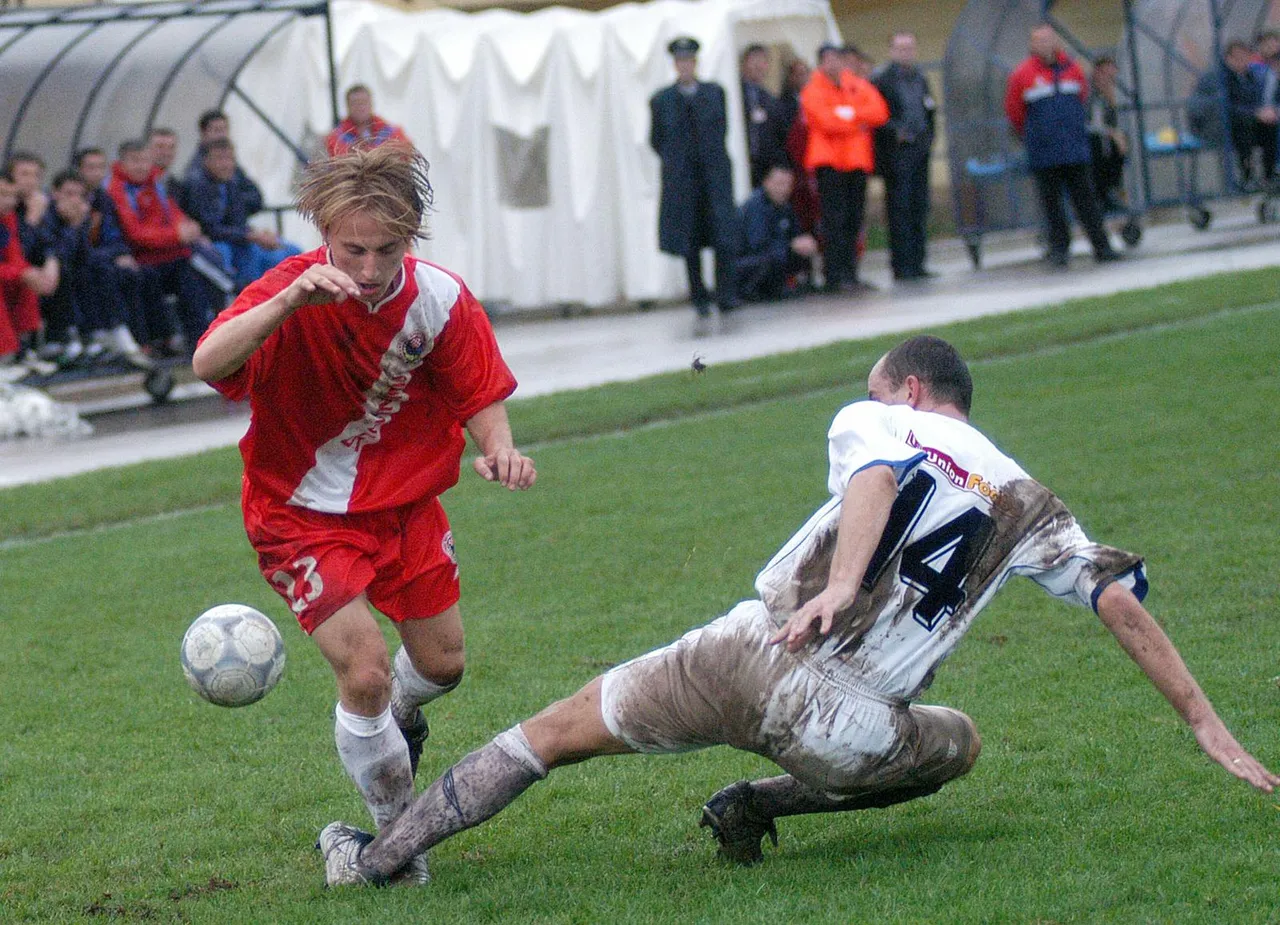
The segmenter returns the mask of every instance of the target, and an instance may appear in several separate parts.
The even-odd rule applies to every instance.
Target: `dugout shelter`
[[[402,126],[428,158],[436,196],[429,239],[418,253],[461,274],[480,298],[516,308],[654,301],[684,296],[683,264],[657,251],[659,162],[648,146],[649,96],[675,79],[666,44],[677,35],[693,35],[701,44],[699,76],[726,86],[730,150],[739,202],[747,196],[748,172],[738,76],[738,52],[753,41],[775,46],[811,61],[820,43],[839,38],[827,0],[653,0],[592,13],[555,7],[524,15],[512,12],[400,11],[369,0],[188,0],[180,2],[21,9],[0,13],[0,131],[6,132],[5,150],[32,150],[58,171],[77,148],[93,144],[113,155],[119,142],[162,125],[178,131],[180,168],[194,153],[198,113],[215,106],[228,112],[239,159],[273,206],[287,206],[300,164],[322,152],[322,139],[343,113],[339,96],[354,83],[370,87],[377,113]],[[310,247],[319,241],[315,232],[287,211],[280,220],[284,236]]]
[[[957,21],[944,57],[944,92],[950,175],[957,228],[976,268],[981,262],[981,238],[988,232],[1036,227],[1042,220],[1022,145],[1013,134],[1004,115],[1003,102],[1008,75],[1027,54],[1028,34],[1041,21],[1053,24],[1070,52],[1087,68],[1099,52],[1113,53],[1119,66],[1118,93],[1121,124],[1131,142],[1124,180],[1130,209],[1121,234],[1130,246],[1142,238],[1137,216],[1152,208],[1183,207],[1194,228],[1207,228],[1211,216],[1205,204],[1218,197],[1244,195],[1227,126],[1229,115],[1224,85],[1210,102],[1210,121],[1219,120],[1223,130],[1212,134],[1192,125],[1188,104],[1202,74],[1221,63],[1222,54],[1231,39],[1252,40],[1256,33],[1280,22],[1270,0],[1122,0],[1119,32],[1101,44],[1087,44],[1055,14],[1060,5],[1052,0],[969,0]],[[1280,212],[1272,195],[1264,192],[1257,209],[1261,221],[1274,221]]]

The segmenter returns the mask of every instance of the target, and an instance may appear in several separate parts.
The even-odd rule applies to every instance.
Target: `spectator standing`
[[[14,382],[36,372],[49,372],[48,368],[38,363],[33,348],[34,341],[42,326],[38,298],[52,293],[57,288],[58,274],[56,265],[32,266],[25,257],[20,241],[16,209],[18,198],[16,186],[5,175],[0,180],[0,382]]]
[[[885,183],[885,201],[892,269],[895,280],[918,280],[932,275],[926,269],[927,224],[930,200],[929,165],[935,134],[936,103],[926,78],[917,66],[918,53],[916,35],[902,30],[891,37],[890,62],[875,74],[873,81],[888,105],[889,121],[876,131],[876,166]]]
[[[236,180],[237,171],[234,146],[228,138],[219,138],[203,144],[202,169],[188,187],[188,207],[193,217],[233,271],[237,288],[242,288],[258,278],[285,258],[301,253],[300,248],[282,242],[273,231],[251,227],[248,220],[255,201],[245,194],[244,186]]]
[[[365,85],[356,84],[346,91],[347,116],[326,138],[326,151],[331,158],[347,152],[355,147],[374,148],[387,143],[398,143],[413,147],[402,128],[386,121],[374,113],[371,92]]]
[[[1062,51],[1057,34],[1050,25],[1042,24],[1031,31],[1029,56],[1011,74],[1006,85],[1005,112],[1014,131],[1023,140],[1047,225],[1048,252],[1045,259],[1053,266],[1066,267],[1069,262],[1070,231],[1064,197],[1069,195],[1075,214],[1088,235],[1097,261],[1104,262],[1121,259],[1109,242],[1099,201],[1093,186],[1086,105],[1088,90],[1082,68]]]
[[[770,64],[769,52],[763,45],[753,44],[744,50],[741,62],[741,75],[742,95],[752,188],[759,186],[770,166],[785,158],[785,144],[789,123],[785,122],[780,100],[765,88],[764,83],[768,76]]]
[[[752,193],[741,209],[742,243],[737,261],[737,277],[742,298],[746,301],[763,301],[798,294],[801,290],[795,279],[803,275],[807,280],[812,278],[812,261],[818,252],[817,239],[801,230],[790,203],[795,181],[794,173],[786,162],[777,162],[769,168],[759,188]]]
[[[864,218],[867,176],[874,168],[872,131],[888,121],[888,107],[876,87],[844,68],[844,52],[839,46],[825,44],[818,51],[818,64],[800,98],[808,132],[804,167],[816,173],[822,228],[825,238],[825,285],[828,292],[859,291],[868,288],[858,280],[855,246]]]
[[[792,59],[786,68],[779,104],[781,121],[786,130],[785,145],[794,167],[803,169],[803,145],[798,156],[792,156],[792,138],[799,122],[802,128],[800,117],[801,111],[800,96],[810,77],[810,68],[802,58]]]
[[[1091,77],[1092,93],[1089,99],[1089,127],[1094,186],[1105,211],[1119,211],[1124,209],[1123,171],[1128,152],[1128,138],[1119,126],[1117,84],[1118,67],[1113,57],[1105,55],[1095,61]]]
[[[198,223],[189,218],[169,197],[150,159],[147,148],[141,141],[127,141],[119,147],[120,158],[112,167],[112,176],[108,189],[134,257],[143,270],[143,298],[149,304],[158,305],[165,295],[176,296],[187,350],[193,347],[212,319],[219,298],[216,289],[192,266],[193,246],[209,244]],[[166,348],[172,351],[182,349],[171,335]]]
[[[730,161],[724,144],[727,126],[725,92],[719,84],[699,81],[696,77],[698,42],[690,37],[679,37],[668,45],[677,76],[676,83],[656,93],[650,100],[651,119],[650,144],[661,160],[661,196],[659,212],[659,241],[662,252],[685,258],[691,301],[701,317],[710,314],[712,299],[702,278],[701,250],[712,245],[716,254],[716,302],[726,311],[739,305],[733,278],[733,259],[737,233]]]

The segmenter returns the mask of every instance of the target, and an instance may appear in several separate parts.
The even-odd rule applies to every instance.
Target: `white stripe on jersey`
[[[419,261],[413,273],[419,293],[407,311],[401,330],[391,340],[380,361],[380,374],[363,395],[363,415],[347,424],[342,432],[317,449],[315,464],[300,481],[288,503],[326,513],[346,513],[350,503],[362,449],[380,440],[382,428],[390,422],[407,397],[406,388],[415,369],[420,366],[449,319],[450,313],[460,294],[460,284],[445,272]],[[402,349],[418,337],[422,339],[419,352]]]

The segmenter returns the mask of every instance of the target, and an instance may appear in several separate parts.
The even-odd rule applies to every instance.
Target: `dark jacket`
[[[742,271],[765,265],[781,266],[787,262],[791,253],[791,241],[801,233],[793,210],[789,204],[779,206],[773,203],[762,189],[756,189],[743,205],[740,213],[741,239],[737,264]]]
[[[1030,168],[1036,170],[1058,166],[1086,164],[1091,161],[1087,111],[1088,85],[1079,64],[1060,52],[1053,64],[1046,64],[1037,56],[1029,56],[1013,71],[1008,80],[1005,102],[1006,114],[1013,129],[1023,139]]]
[[[650,144],[661,160],[661,196],[659,212],[659,244],[662,252],[683,256],[695,248],[711,245],[731,248],[735,236],[736,212],[733,200],[731,166],[725,146],[727,123],[724,89],[717,84],[698,82],[695,93],[686,97],[675,84],[658,92],[650,99],[651,119]]]
[[[118,257],[132,253],[124,236],[114,204],[104,188],[99,188],[91,192],[88,236],[91,258],[98,262],[112,262]]]
[[[247,212],[250,217],[263,209],[264,199],[259,186],[246,175],[237,162],[232,182],[236,185]],[[191,188],[198,183],[204,175],[202,159],[198,150],[187,166],[182,181],[185,196],[189,195]],[[184,209],[187,203],[184,198]]]
[[[1187,103],[1189,129],[1201,140],[1211,144],[1222,144],[1224,137],[1224,126],[1223,92],[1225,87],[1226,115],[1234,127],[1252,126],[1256,119],[1257,110],[1263,105],[1263,83],[1252,70],[1239,75],[1223,65],[1204,72],[1199,78]]]
[[[895,159],[904,145],[931,150],[935,136],[937,104],[927,80],[917,67],[908,68],[895,63],[890,63],[876,72],[871,80],[884,98],[889,108],[889,121],[876,130],[874,137],[877,172],[889,176]]]
[[[749,156],[753,162],[763,165],[788,162],[784,143],[791,123],[785,120],[785,114],[780,100],[760,85],[741,81],[742,99]]]
[[[251,214],[243,187],[234,180],[220,182],[202,169],[197,177],[189,183],[187,190],[187,205],[189,214],[200,224],[204,232],[211,240],[236,245],[246,244],[249,230],[248,220]]]

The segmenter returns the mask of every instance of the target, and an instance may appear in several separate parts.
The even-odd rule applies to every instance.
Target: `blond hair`
[[[405,240],[427,238],[424,217],[432,205],[433,193],[428,177],[428,163],[421,153],[409,145],[393,142],[374,148],[357,148],[336,157],[313,162],[305,169],[296,200],[297,211],[325,234],[356,212],[367,212],[392,236]]]

